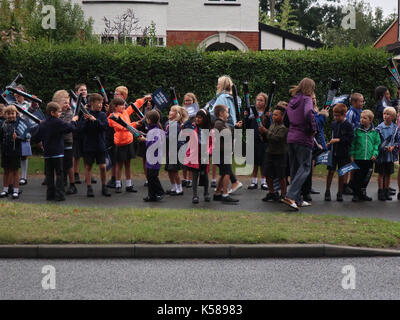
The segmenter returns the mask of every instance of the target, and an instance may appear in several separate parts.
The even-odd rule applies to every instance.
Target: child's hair
[[[366,114],[370,120],[372,122],[374,119],[374,113],[370,110],[367,109],[361,112],[363,113],[360,114]]]
[[[179,107],[182,109],[180,110],[182,118],[181,119],[181,123],[185,123],[189,118],[189,115],[185,107]]]
[[[54,102],[60,103],[63,99],[69,99],[69,93],[65,90],[59,90],[54,93],[52,100]]]
[[[12,113],[14,112],[18,114],[18,111],[15,105],[7,105],[9,106],[5,107],[4,112],[4,114]]]
[[[123,105],[123,106],[125,105],[125,101],[121,98],[113,98],[111,102],[109,107],[110,109],[109,108],[109,113],[111,113],[115,112],[115,107],[119,105]]]
[[[103,99],[103,96],[97,93],[92,93],[94,94],[90,94],[89,99],[89,104],[92,104],[93,102],[97,102],[101,101],[102,103]]]
[[[337,103],[333,109],[333,114],[336,115],[334,114],[341,115],[345,115],[347,111],[347,107],[346,105],[342,103],[338,103],[338,105]]]
[[[280,106],[278,106],[274,108],[274,112],[275,110],[279,110],[281,113],[283,117],[284,113],[285,115],[286,109]]]
[[[115,90],[115,91],[120,93],[124,98],[124,100],[126,100],[128,96],[128,88],[124,86],[118,86]]]
[[[307,96],[312,96],[315,90],[315,81],[309,78],[303,78],[297,86],[293,86],[289,91],[289,93],[293,96],[298,95],[296,94],[300,93]]]
[[[151,124],[158,124],[160,120],[160,116],[158,112],[155,110],[151,110],[147,112],[145,116],[147,120],[148,119],[150,123]]]
[[[196,117],[201,117],[203,120],[203,122],[201,126],[201,129],[210,129],[212,128],[212,124],[211,117],[208,111],[204,109],[200,109],[196,114]]]
[[[221,112],[225,111],[228,107],[224,105],[216,105],[213,110],[214,110],[214,114],[216,118],[217,117],[218,118]]]
[[[388,89],[387,87],[383,86],[378,86],[375,90],[375,97],[377,101],[382,100],[385,94]]]
[[[184,101],[186,97],[190,97],[193,101],[193,103],[197,103],[198,102],[197,98],[194,93],[190,92],[186,93],[184,96]]]
[[[384,114],[387,113],[388,113],[394,117],[396,117],[397,114],[395,108],[391,107],[386,107],[383,112]]]
[[[174,121],[181,122],[182,116],[181,107],[179,105],[175,105],[173,106],[172,106],[170,110],[173,111],[175,111],[176,115],[175,119],[173,119]]]
[[[85,86],[87,89],[87,85],[84,83],[79,83],[75,85],[75,92],[79,92],[77,91],[83,86]]]
[[[231,94],[232,92],[233,81],[232,80],[229,75],[223,75],[218,79],[217,88],[217,94],[222,92],[225,91]]]
[[[61,110],[61,108],[59,104],[55,102],[52,102],[48,103],[46,107],[46,111],[47,115],[51,115],[51,112],[55,112]]]
[[[362,97],[363,99],[363,95],[359,93],[353,93],[350,98],[350,103],[353,104],[353,102],[358,102]]]
[[[275,108],[277,107],[281,107],[285,109],[287,108],[288,104],[288,102],[284,101],[279,101],[275,107]]]
[[[259,96],[263,97],[263,98],[265,102],[265,106],[266,106],[268,99],[268,95],[266,93],[262,92],[261,92],[256,96],[256,100]]]
[[[26,89],[24,85],[20,84],[18,84],[15,88],[21,91],[26,92]]]

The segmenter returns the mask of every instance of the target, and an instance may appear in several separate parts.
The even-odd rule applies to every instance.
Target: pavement
[[[300,257],[304,258],[319,257],[347,257],[400,256],[400,251],[325,245],[183,245],[140,245],[135,245],[93,246],[75,245],[14,245],[0,246],[0,258],[275,258]],[[155,203],[146,203],[141,199],[148,194],[143,180],[135,179],[134,183],[138,189],[138,193],[127,193],[115,194],[112,189],[112,198],[101,197],[101,184],[94,184],[95,198],[86,198],[86,185],[78,185],[78,194],[67,197],[66,201],[56,203],[60,205],[84,206],[108,208],[117,207],[191,209],[195,208],[202,209],[234,211],[259,212],[269,213],[276,212],[293,212],[281,203],[266,203],[261,201],[266,192],[259,189],[255,190],[247,190],[247,184],[243,178],[244,186],[233,196],[241,201],[236,205],[225,205],[212,201],[208,203],[202,200],[202,187],[199,188],[200,204],[191,204],[192,190],[185,188],[183,196],[166,196],[162,201]],[[312,207],[301,208],[301,213],[324,215],[328,214],[338,216],[380,218],[392,221],[400,221],[399,202],[395,195],[393,201],[377,202],[376,183],[371,181],[368,192],[375,200],[371,202],[355,203],[351,202],[351,196],[345,196],[345,201],[341,203],[335,201],[327,202],[323,201],[324,181],[315,179],[313,187],[322,193],[318,195],[313,195]],[[27,185],[22,187],[23,192],[19,200],[4,200],[27,203],[42,204],[51,203],[45,200],[45,186],[41,186],[41,178],[30,178]],[[161,180],[165,189],[169,188],[169,181]],[[332,187],[332,195],[336,195],[336,190]]]

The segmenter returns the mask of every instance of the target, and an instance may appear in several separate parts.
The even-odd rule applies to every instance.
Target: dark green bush
[[[100,75],[107,92],[119,85],[126,85],[129,89],[129,101],[155,90],[159,86],[166,88],[174,85],[181,103],[184,93],[191,91],[196,94],[202,106],[215,95],[217,79],[224,74],[230,75],[239,88],[239,93],[242,94],[242,82],[248,80],[252,103],[256,94],[261,91],[268,92],[270,84],[275,79],[277,83],[277,90],[274,102],[281,100],[289,100],[289,87],[298,83],[304,77],[309,77],[315,80],[318,103],[322,108],[328,90],[330,78],[342,79],[341,93],[359,92],[364,94],[367,108],[375,109],[374,88],[379,85],[391,86],[389,78],[382,68],[387,62],[388,55],[384,50],[349,48],[323,49],[312,51],[271,51],[243,53],[239,52],[199,52],[194,49],[185,47],[165,48],[147,48],[132,46],[91,44],[82,45],[78,43],[58,45],[54,45],[43,42],[23,45],[6,49],[0,53],[0,62],[1,86],[5,87],[20,71],[24,76],[23,82],[29,91],[48,102],[56,90],[73,88],[76,82],[86,82],[90,93],[98,90],[92,78],[96,75]]]

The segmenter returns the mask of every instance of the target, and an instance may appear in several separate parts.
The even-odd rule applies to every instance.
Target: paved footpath
[[[206,203],[202,196],[203,188],[199,187],[200,203],[196,205],[191,203],[192,195],[192,189],[184,188],[184,196],[166,196],[161,202],[155,203],[147,203],[142,200],[147,194],[147,189],[143,186],[144,180],[134,179],[135,185],[139,191],[138,193],[125,193],[117,194],[111,189],[112,197],[108,198],[101,196],[101,187],[98,183],[93,185],[95,193],[95,198],[86,198],[86,184],[78,185],[78,195],[67,196],[67,200],[63,202],[56,202],[60,205],[65,205],[99,207],[111,208],[116,206],[120,207],[192,209],[194,208],[203,209],[234,211],[261,212],[269,213],[276,212],[285,212],[289,213],[294,212],[281,203],[266,203],[260,200],[265,196],[266,192],[260,189],[254,190],[247,190],[248,182],[243,177],[243,188],[233,195],[241,202],[237,205],[226,205],[213,201]],[[377,186],[376,182],[371,182],[369,187],[368,194],[375,200],[371,202],[355,203],[351,202],[352,196],[344,196],[344,202],[340,203],[335,201],[336,195],[337,182],[333,183],[332,194],[333,201],[326,203],[323,199],[325,187],[325,182],[322,180],[315,179],[313,187],[322,193],[318,195],[313,195],[313,206],[301,209],[300,213],[319,214],[328,214],[340,216],[381,218],[394,221],[400,221],[400,201],[397,200],[397,196],[393,196],[393,201],[382,202],[377,200]],[[42,204],[49,203],[45,198],[46,187],[41,185],[42,177],[30,178],[27,185],[22,187],[23,192],[18,202]],[[162,180],[163,187],[167,190],[170,186],[169,181]]]

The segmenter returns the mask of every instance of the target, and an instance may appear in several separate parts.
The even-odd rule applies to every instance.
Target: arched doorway
[[[203,49],[207,51],[215,51],[220,50],[224,51],[229,50],[239,50],[245,52],[249,50],[247,46],[241,39],[226,32],[219,32],[202,41],[197,48]]]
[[[216,42],[212,44],[205,49],[207,51],[238,51],[239,49],[237,47],[230,43],[224,43]]]

